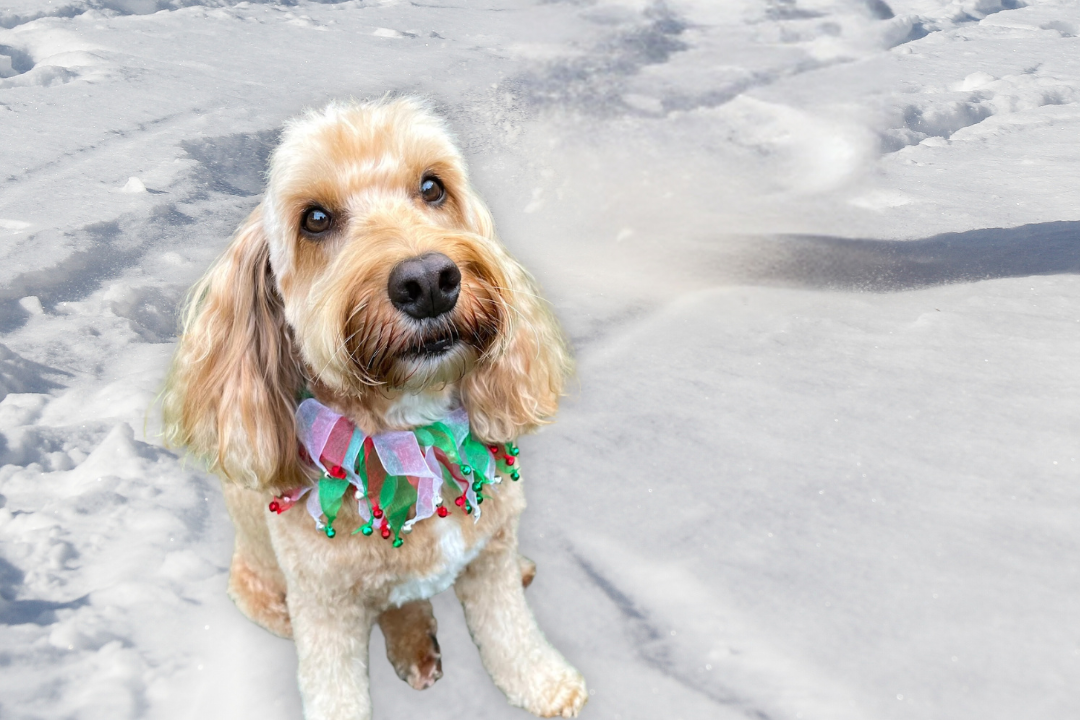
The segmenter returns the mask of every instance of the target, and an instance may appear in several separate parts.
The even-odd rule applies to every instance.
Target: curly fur
[[[361,536],[328,540],[297,509],[277,518],[264,509],[272,494],[310,482],[311,471],[299,458],[294,419],[298,391],[306,386],[320,401],[345,414],[368,433],[405,428],[438,418],[453,402],[465,403],[476,435],[489,442],[509,441],[540,426],[554,414],[571,362],[563,334],[533,280],[497,240],[491,215],[470,184],[463,160],[443,122],[420,100],[402,99],[365,104],[335,103],[289,122],[271,159],[266,196],[237,232],[229,248],[191,292],[183,320],[183,332],[163,394],[166,440],[206,460],[223,479],[226,501],[238,532],[229,593],[247,615],[277,634],[295,637],[300,659],[299,680],[307,719],[370,717],[366,672],[368,635],[373,622],[382,624],[392,664],[411,685],[427,688],[442,672],[427,599],[392,608],[391,594],[406,583],[435,588],[440,575],[473,557],[454,583],[487,669],[512,702],[542,716],[576,716],[587,697],[582,677],[545,641],[523,599],[523,573],[530,581],[535,568],[517,555],[516,520],[524,505],[520,483],[502,487],[475,525],[459,513],[444,521],[420,523],[401,549]],[[444,253],[461,269],[461,293],[452,312],[421,322],[395,309],[386,291],[389,273],[399,262],[431,252]],[[304,212],[318,204],[335,218],[325,237],[313,238],[300,229]],[[446,187],[446,199],[435,207],[418,196],[420,178],[435,174]],[[428,341],[445,335],[458,339],[452,350],[435,357],[417,351]],[[346,509],[342,521],[356,520]]]

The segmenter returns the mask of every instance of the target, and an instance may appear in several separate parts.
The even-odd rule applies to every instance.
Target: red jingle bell
[[[444,518],[448,516],[449,512],[447,508],[441,506],[437,509],[437,513],[439,517]]]

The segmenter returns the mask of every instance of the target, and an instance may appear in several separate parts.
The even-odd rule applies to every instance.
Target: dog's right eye
[[[426,175],[421,181],[419,188],[420,194],[424,201],[430,205],[436,206],[442,203],[446,196],[445,188],[442,182],[436,177],[432,175]]]
[[[332,223],[332,217],[326,210],[320,207],[314,207],[307,210],[302,219],[301,226],[304,231],[313,235],[317,235],[326,232],[330,227]]]

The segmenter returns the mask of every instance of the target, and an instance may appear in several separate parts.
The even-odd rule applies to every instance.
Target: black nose
[[[400,262],[390,273],[388,284],[388,294],[393,306],[417,319],[434,318],[453,309],[457,301],[460,289],[461,273],[456,264],[448,257],[440,253],[430,253]]]

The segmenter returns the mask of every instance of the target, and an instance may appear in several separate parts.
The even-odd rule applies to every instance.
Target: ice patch
[[[275,129],[254,132],[181,141],[181,146],[188,156],[200,163],[195,175],[196,182],[207,190],[242,196],[252,196],[262,192],[264,185],[264,174],[269,156],[279,137],[279,131]]]
[[[124,193],[147,193],[147,188],[138,177],[133,176],[128,178],[127,182],[117,191]]]
[[[0,219],[0,229],[6,230],[14,234],[19,233],[28,228],[31,227],[31,223],[22,221],[4,219]]]
[[[377,28],[371,34],[376,37],[399,39],[405,37],[405,35],[399,31],[387,28]]]
[[[849,201],[852,205],[870,210],[879,211],[903,206],[912,202],[911,198],[899,192],[888,190],[875,190],[856,197]]]

